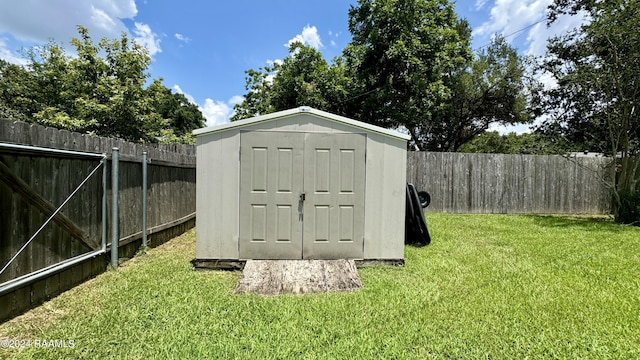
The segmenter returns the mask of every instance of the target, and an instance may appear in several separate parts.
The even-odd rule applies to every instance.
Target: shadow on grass
[[[605,230],[613,232],[621,232],[625,231],[626,226],[622,225],[616,224],[611,217],[605,216],[573,216],[569,215],[565,216],[559,215],[524,215],[528,218],[533,219],[534,224],[543,227],[553,228],[570,227],[586,230]]]
[[[428,247],[431,244],[424,244],[415,242],[413,243],[409,243],[405,242],[405,246],[409,246],[410,247],[419,249],[422,248]]]

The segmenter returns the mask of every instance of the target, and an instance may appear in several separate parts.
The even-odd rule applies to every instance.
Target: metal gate
[[[48,155],[54,158],[93,160],[99,161],[79,184],[71,184],[75,187],[65,199],[57,206],[36,191],[0,158],[0,182],[7,186],[12,192],[18,194],[22,200],[45,216],[46,219],[15,253],[11,254],[6,264],[0,264],[0,275],[9,269],[10,265],[18,260],[25,249],[30,245],[49,223],[54,222],[64,231],[85,245],[90,251],[25,274],[21,274],[15,278],[0,284],[0,295],[4,294],[31,282],[74,265],[106,252],[107,227],[106,214],[107,158],[106,154],[98,154],[54,149],[4,143],[0,143],[0,155],[7,154],[18,156],[37,156]],[[102,215],[101,241],[87,235],[80,226],[62,213],[63,209],[70,201],[101,168],[102,170],[102,197],[101,201]]]

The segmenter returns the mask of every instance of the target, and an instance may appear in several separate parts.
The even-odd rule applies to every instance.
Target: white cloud
[[[526,34],[523,52],[528,55],[543,55],[546,49],[547,39],[565,32],[569,29],[580,25],[585,19],[581,16],[562,16],[549,28],[546,24],[546,14],[547,8],[554,0],[495,0],[491,6],[489,19],[473,31],[474,37],[484,37],[488,40],[493,34],[498,33],[506,36],[511,35],[507,40],[512,41],[522,35]],[[484,0],[476,0],[476,8],[486,6],[488,1]]]
[[[28,60],[13,53],[8,47],[5,41],[5,39],[0,38],[0,59],[3,59],[8,62],[13,64],[20,65],[26,65],[28,62]]]
[[[178,40],[186,43],[190,42],[191,39],[182,34],[178,33],[177,33],[174,35],[177,40],[178,38]]]
[[[97,39],[104,37],[118,37],[122,31],[128,31],[121,19],[133,19],[137,14],[137,9],[134,0],[59,0],[57,1],[38,1],[36,5],[35,1],[0,1],[0,33],[9,33],[18,40],[39,43],[45,42],[52,38],[59,42],[67,42],[78,35],[76,27],[79,23],[88,28],[91,36]]]
[[[283,60],[282,59],[278,59],[274,60],[267,59],[266,63],[270,66],[277,65],[281,65],[283,64]]]
[[[543,85],[545,89],[551,89],[555,88],[558,84],[556,79],[552,74],[548,72],[545,72],[538,76],[538,81]]]
[[[109,31],[109,30],[117,27],[116,21],[103,10],[96,8],[92,5],[91,8],[91,19],[94,24],[100,28],[104,30]]]
[[[184,95],[187,100],[191,103],[195,105],[198,105],[193,96],[189,94],[184,92],[180,87],[180,86],[176,84],[172,88],[174,92]]]
[[[176,84],[174,84],[172,88],[176,93],[183,94],[184,96],[184,93],[180,86]]]
[[[133,31],[135,36],[134,39],[137,43],[145,47],[149,50],[149,54],[152,56],[162,51],[160,47],[160,40],[155,33],[153,33],[149,25],[141,23],[135,22],[135,28]]]
[[[322,48],[323,46],[321,39],[319,35],[316,27],[308,25],[303,28],[302,33],[297,35],[293,38],[289,40],[285,46],[288,47],[295,42],[299,42],[305,45],[311,46],[316,49]]]
[[[497,32],[506,35],[513,33],[544,18],[546,9],[552,0],[496,0],[490,11],[490,19],[474,30],[474,35],[490,35]]]
[[[497,33],[508,36],[507,40],[513,43],[520,39],[517,47],[521,48],[521,53],[541,57],[545,55],[548,39],[565,33],[569,30],[579,26],[588,20],[584,14],[580,14],[572,16],[566,15],[561,16],[549,27],[546,22],[547,8],[554,0],[497,0],[493,1],[483,0],[476,0],[476,8],[479,9],[490,5],[490,19],[474,29],[473,34],[476,40],[481,39],[488,43],[491,36]],[[546,118],[544,116],[535,120],[533,125],[494,125],[490,127],[490,131],[495,130],[502,134],[513,132],[519,134],[533,131],[530,127],[539,125]],[[548,89],[558,86],[555,80],[549,73],[539,73],[536,78]]]
[[[137,10],[135,0],[93,0],[92,2],[102,8],[107,12],[118,18],[126,18],[131,17],[132,13],[134,17],[137,13]],[[72,1],[73,5],[76,3]]]
[[[496,131],[500,134],[503,135],[511,133],[515,133],[519,135],[526,133],[532,133],[531,126],[527,124],[511,125],[503,125],[493,124],[489,126],[488,131]]]
[[[231,105],[239,104],[243,102],[244,101],[244,97],[242,96],[236,95],[234,96],[227,102]]]
[[[270,60],[269,59],[266,61],[268,65],[272,67],[275,65],[281,65],[283,64],[283,60],[282,59]],[[266,76],[265,81],[269,84],[273,84],[273,81],[275,77],[276,73],[274,72],[275,73],[271,73]]]
[[[159,41],[148,25],[134,22],[134,29],[128,29],[122,19],[134,19],[138,13],[135,0],[57,0],[55,1],[0,1],[0,34],[10,36],[22,45],[28,47],[38,44],[46,43],[50,38],[66,47],[73,54],[73,47],[69,44],[69,40],[74,37],[78,37],[77,25],[81,24],[89,30],[89,34],[96,42],[103,37],[112,38],[119,38],[122,32],[133,34],[132,38],[148,48],[151,55],[161,51]],[[10,55],[3,51],[0,55],[4,60],[10,60]]]
[[[488,0],[476,0],[476,2],[475,6],[476,10],[479,10],[483,8],[487,1]]]
[[[206,120],[206,125],[207,127],[221,124],[229,122],[229,118],[234,115],[233,105],[240,103],[245,99],[241,96],[234,96],[226,102],[222,101],[217,101],[209,98],[205,99],[204,105],[199,105],[195,100],[193,96],[183,91],[179,85],[175,84],[171,89],[175,92],[184,95],[190,102],[198,106],[199,109],[202,113]]]
[[[528,49],[524,52],[528,55],[542,55],[545,53],[547,44],[549,38],[563,34],[570,30],[579,26],[588,21],[585,16],[578,15],[572,16],[565,15],[560,17],[548,28],[545,23],[538,24],[531,29],[528,34],[527,39]]]
[[[207,126],[212,126],[221,124],[229,122],[229,118],[233,115],[233,107],[229,103],[221,101],[217,101],[207,98],[205,101],[204,105],[200,107],[200,109],[207,120],[206,123]]]

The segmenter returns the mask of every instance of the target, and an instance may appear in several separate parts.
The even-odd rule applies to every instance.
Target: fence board
[[[467,213],[520,213],[575,214],[602,214],[610,211],[609,192],[605,181],[609,175],[606,169],[610,162],[608,158],[568,158],[561,156],[447,153],[409,152],[407,163],[407,179],[419,188],[430,192],[432,201],[427,211],[434,212]]]
[[[24,198],[33,206],[41,212],[46,217],[53,215],[57,207],[50,203],[46,198],[55,199],[57,194],[60,194],[62,189],[66,194],[71,193],[71,191],[67,191],[68,178],[69,174],[63,174],[64,182],[60,184],[57,182],[62,180],[57,179],[58,175],[57,167],[64,169],[63,165],[59,165],[55,158],[52,162],[54,167],[50,177],[44,176],[40,176],[32,174],[32,182],[31,186],[15,175],[4,163],[0,161],[0,175],[5,183],[17,193]],[[94,240],[87,238],[86,234],[80,229],[66,216],[63,213],[59,212],[53,217],[53,221],[60,225],[69,233],[80,239],[90,247],[96,249],[98,248],[98,243]],[[40,187],[40,180],[43,183],[42,192],[46,199],[32,189]],[[61,196],[57,196],[61,198],[55,203],[60,204],[64,201]],[[39,161],[41,168],[34,168],[41,171],[43,163]],[[44,174],[44,171],[39,174]]]

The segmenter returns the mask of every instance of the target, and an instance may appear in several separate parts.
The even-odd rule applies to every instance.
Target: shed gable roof
[[[285,117],[301,114],[309,114],[317,117],[344,124],[367,131],[377,133],[404,140],[409,140],[410,136],[397,131],[384,128],[345,117],[308,107],[299,107],[293,109],[281,111],[251,118],[210,127],[194,130],[193,134],[197,136],[212,133],[219,132],[231,129],[238,128],[258,123],[271,121]]]

